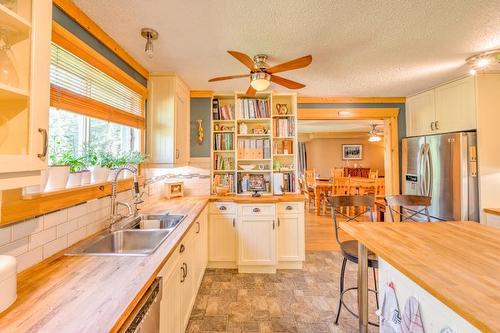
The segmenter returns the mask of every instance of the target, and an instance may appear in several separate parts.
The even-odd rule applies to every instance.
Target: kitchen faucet
[[[133,166],[124,166],[116,170],[112,182],[111,205],[111,223],[110,228],[112,229],[113,225],[121,220],[125,217],[136,216],[138,215],[138,204],[145,202],[141,198],[141,193],[139,188],[138,177],[138,169]],[[116,200],[117,190],[117,182],[119,174],[125,170],[127,170],[133,173],[134,180],[133,199],[134,197],[133,206],[127,202],[119,201]],[[122,205],[128,208],[128,216],[123,216],[117,212],[118,205]]]

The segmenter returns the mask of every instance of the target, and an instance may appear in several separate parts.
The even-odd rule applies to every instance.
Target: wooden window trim
[[[139,94],[145,99],[147,96],[147,88],[142,85],[113,63],[78,38],[55,21],[52,21],[52,41],[81,59],[105,73]]]
[[[149,71],[145,68],[131,56],[98,25],[70,0],[53,0],[53,3],[98,40],[111,50],[119,57],[146,79],[149,77]]]
[[[90,98],[73,92],[67,89],[51,84],[50,99],[50,106],[69,111],[77,112],[77,113],[96,118],[132,127],[143,129],[145,125],[144,117],[135,115],[121,110],[102,102]]]

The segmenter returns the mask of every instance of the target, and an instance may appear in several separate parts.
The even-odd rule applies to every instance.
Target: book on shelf
[[[276,137],[291,137],[295,136],[295,120],[292,118],[274,118],[273,121],[273,136]]]
[[[228,157],[219,155],[215,155],[213,160],[214,164],[214,170],[220,171],[229,170],[233,170],[235,169],[234,164],[234,160],[232,157]]]
[[[234,133],[215,133],[214,136],[214,145],[213,149],[218,151],[221,150],[233,150],[233,147]]]
[[[270,139],[238,139],[238,159],[250,159],[254,160],[265,159],[271,159],[271,152]]]
[[[215,120],[233,120],[234,106],[230,104],[228,105],[220,105],[220,101],[219,100],[215,98],[212,102],[212,119]]]
[[[273,150],[274,154],[280,154],[278,155],[285,154],[293,154],[293,141],[291,140],[279,140],[273,142]]]
[[[269,106],[269,100],[265,99],[256,99],[244,98],[238,100],[239,104],[238,117],[244,119],[251,119],[268,118],[270,117]]]
[[[230,192],[234,191],[234,176],[235,175],[227,173],[229,174],[218,174],[213,176],[213,187],[218,186],[228,186],[230,190]]]
[[[286,192],[295,192],[295,173],[291,172],[286,172],[284,173],[283,174],[283,191]]]

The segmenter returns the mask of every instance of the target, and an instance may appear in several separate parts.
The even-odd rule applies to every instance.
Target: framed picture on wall
[[[362,160],[362,145],[360,144],[343,144],[342,147],[342,159],[345,160]]]

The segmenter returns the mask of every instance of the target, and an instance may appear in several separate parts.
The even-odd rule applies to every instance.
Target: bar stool
[[[389,210],[392,222],[402,222],[406,221],[419,222],[431,222],[428,208],[431,204],[431,197],[427,196],[409,195],[394,195],[392,196],[386,196],[385,199],[387,206]]]
[[[334,324],[338,324],[340,313],[342,306],[350,313],[357,318],[360,316],[350,309],[344,302],[343,298],[345,293],[353,290],[357,290],[357,287],[353,287],[344,289],[345,272],[347,261],[358,264],[358,242],[354,240],[341,241],[339,237],[337,216],[339,215],[344,218],[346,223],[352,221],[359,222],[359,218],[369,212],[370,222],[374,222],[372,207],[374,206],[374,196],[370,195],[360,196],[362,195],[346,195],[342,196],[333,196],[329,198],[332,209],[332,216],[334,224],[336,240],[340,247],[343,258],[340,279],[340,296],[337,314]],[[375,289],[368,289],[375,294],[377,308],[378,310],[378,294],[376,274],[376,270],[378,267],[378,257],[372,252],[368,250],[368,267],[373,268],[373,274]],[[358,213],[352,216],[342,213],[343,208],[347,208],[346,210],[348,213],[351,207],[357,208]],[[369,322],[370,325],[379,326],[377,323]]]

